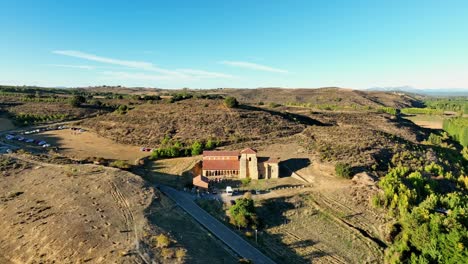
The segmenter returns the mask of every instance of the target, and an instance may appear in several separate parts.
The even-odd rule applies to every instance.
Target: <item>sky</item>
[[[114,85],[171,88],[217,88],[222,87],[245,88],[268,87],[311,88],[332,86],[359,89],[374,87],[454,88],[468,90],[468,1],[441,0],[395,0],[391,1],[375,0],[306,0],[302,1],[290,0],[196,0],[146,1],[44,0],[38,1],[0,0],[0,84],[79,87],[83,86]]]

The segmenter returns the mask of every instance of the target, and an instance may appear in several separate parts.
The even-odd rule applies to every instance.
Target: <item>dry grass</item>
[[[190,142],[196,140],[218,139],[223,142],[233,143],[264,139],[270,140],[281,137],[287,136],[301,132],[306,127],[300,121],[280,113],[266,111],[258,108],[236,109],[230,109],[225,107],[222,100],[190,99],[170,104],[161,102],[154,104],[147,104],[136,106],[125,115],[111,114],[86,120],[81,124],[94,130],[100,135],[122,143],[138,145],[157,146],[166,135],[184,142]]]

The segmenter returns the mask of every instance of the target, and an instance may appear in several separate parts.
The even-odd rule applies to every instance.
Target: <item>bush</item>
[[[174,257],[175,253],[173,249],[167,248],[163,248],[161,251],[161,256],[165,259],[170,259]]]
[[[80,95],[76,95],[72,97],[69,102],[71,106],[75,107],[79,107],[81,104],[86,102],[86,98]]]
[[[238,106],[239,104],[236,98],[234,97],[229,97],[231,96],[224,98],[224,104],[229,108],[234,108]]]
[[[337,176],[348,179],[352,178],[351,177],[351,167],[347,164],[339,162],[335,165],[335,171]]]
[[[244,178],[242,179],[241,180],[242,186],[244,187],[248,186],[251,181],[251,178]]]
[[[245,228],[249,226],[249,225],[256,226],[258,225],[258,222],[255,210],[254,202],[252,199],[244,198],[239,198],[234,205],[229,208],[230,223],[240,228]]]
[[[131,165],[126,162],[126,161],[121,160],[117,160],[112,162],[109,164],[109,166],[117,168],[126,170],[129,169],[130,169]]]
[[[175,253],[176,258],[180,261],[183,261],[185,259],[186,255],[186,250],[182,248],[178,248]]]
[[[169,237],[163,234],[161,234],[156,237],[156,246],[159,248],[165,248],[169,246],[171,242]]]

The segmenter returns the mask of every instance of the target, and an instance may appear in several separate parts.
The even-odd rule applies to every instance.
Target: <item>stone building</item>
[[[240,151],[203,151],[202,170],[202,175],[211,178],[217,177],[222,178],[239,178],[264,179],[279,178],[279,159],[261,157],[257,157],[257,152],[251,148],[247,148]]]

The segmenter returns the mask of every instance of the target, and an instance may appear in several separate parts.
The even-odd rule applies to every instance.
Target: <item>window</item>
[[[249,157],[248,160],[251,161],[251,157]]]

